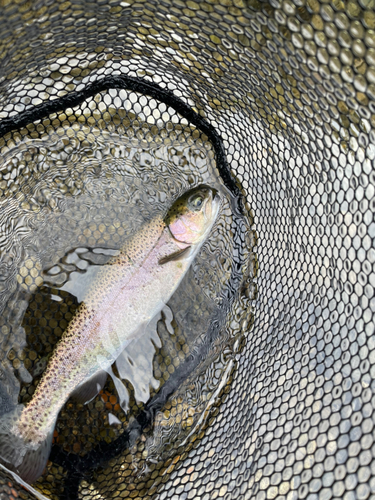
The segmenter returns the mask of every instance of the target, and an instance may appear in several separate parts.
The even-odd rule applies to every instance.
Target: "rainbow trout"
[[[3,416],[0,423],[0,459],[4,465],[16,472],[27,482],[34,482],[42,473],[49,455],[55,423],[61,408],[72,394],[81,393],[81,400],[92,399],[104,385],[108,370],[123,350],[162,309],[175,291],[211,230],[219,210],[220,198],[216,191],[206,186],[200,186],[187,192],[172,205],[165,218],[157,215],[147,223],[132,237],[128,240],[118,255],[112,258],[107,265],[102,267],[57,345],[31,400],[26,406],[18,405],[14,411]]]

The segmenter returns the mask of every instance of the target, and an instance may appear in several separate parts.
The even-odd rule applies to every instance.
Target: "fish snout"
[[[205,218],[207,223],[212,223],[213,220],[215,220],[218,214],[221,203],[221,198],[219,193],[216,189],[212,188],[211,187],[209,193],[209,197],[206,201],[205,212]]]

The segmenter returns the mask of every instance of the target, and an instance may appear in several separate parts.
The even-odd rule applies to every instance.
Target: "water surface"
[[[77,108],[52,116],[41,123],[31,126],[1,143],[0,176],[0,270],[1,388],[5,411],[17,402],[28,403],[53,350],[101,265],[105,264],[144,223],[157,213],[165,214],[176,198],[196,185],[206,184],[219,190],[223,200],[220,214],[211,234],[176,293],[145,335],[130,345],[118,363],[113,365],[112,377],[98,396],[85,406],[70,399],[62,410],[56,426],[55,443],[66,451],[84,456],[101,441],[110,442],[122,433],[134,416],[173,374],[189,355],[198,355],[200,346],[223,300],[223,290],[231,279],[234,260],[240,260],[239,271],[243,277],[243,285],[221,325],[221,332],[207,357],[155,417],[155,425],[131,452],[133,468],[145,475],[157,463],[173,455],[178,446],[186,446],[203,427],[225,388],[230,382],[243,332],[247,330],[252,320],[251,306],[255,291],[253,287],[256,265],[252,250],[254,241],[249,214],[245,215],[239,242],[231,197],[218,176],[212,146],[205,136],[172,109],[157,101],[119,90],[110,90],[86,101]],[[49,496],[58,498],[63,469],[50,463],[49,470],[57,479],[54,488],[41,477],[39,484]]]

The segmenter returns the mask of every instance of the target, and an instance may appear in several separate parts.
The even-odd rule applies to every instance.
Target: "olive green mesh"
[[[0,88],[0,246],[0,327],[2,407],[29,400],[52,351],[79,303],[72,292],[60,289],[70,275],[79,275],[86,263],[104,264],[107,249],[115,249],[155,211],[163,211],[177,193],[203,182],[222,188],[224,195],[223,211],[215,232],[171,303],[173,335],[169,333],[167,317],[159,324],[158,337],[144,339],[155,348],[150,384],[151,397],[157,398],[183,365],[210,339],[205,357],[175,388],[138,433],[139,414],[149,416],[147,404],[138,402],[129,383],[129,413],[122,412],[111,380],[95,400],[84,406],[69,399],[57,422],[53,450],[45,473],[34,486],[49,499],[226,499],[368,499],[375,495],[374,401],[375,353],[375,221],[375,4],[372,0],[327,2],[311,0],[110,1],[49,1],[25,2],[0,0]],[[0,498],[37,498],[0,470]],[[214,129],[224,148],[225,158],[221,159],[214,139],[167,97],[173,95]],[[220,166],[226,162],[242,194],[243,215],[237,215]],[[241,280],[222,318],[218,298],[233,277],[233,265],[239,261]],[[108,411],[122,422],[117,427],[108,425]],[[220,320],[218,334],[209,336],[217,316]],[[159,99],[147,88],[161,88]],[[50,242],[42,250],[38,241]]]

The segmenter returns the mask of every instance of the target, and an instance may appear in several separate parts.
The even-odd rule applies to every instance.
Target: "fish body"
[[[42,473],[49,454],[54,427],[61,408],[72,394],[102,373],[108,370],[123,350],[166,304],[178,286],[208,235],[217,216],[220,203],[217,192],[205,186],[201,186],[186,193],[173,204],[166,217],[156,216],[148,222],[124,245],[119,254],[101,268],[95,281],[84,298],[54,351],[32,398],[24,408],[19,405],[4,426],[0,424],[0,458],[6,466],[11,466],[25,481],[32,482]]]

